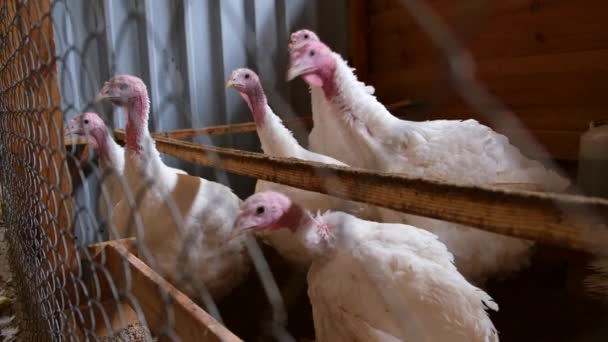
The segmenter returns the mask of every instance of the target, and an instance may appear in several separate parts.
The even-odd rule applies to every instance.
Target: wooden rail
[[[187,139],[204,135],[217,135],[243,133],[256,131],[256,125],[252,122],[238,124],[213,126],[202,128],[180,129],[157,132],[154,135],[167,137],[177,139]],[[386,107],[392,112],[399,113],[416,104],[409,100],[403,100],[392,103]],[[293,125],[302,124],[308,126],[312,124],[312,116],[308,116],[284,121],[285,125],[289,126]]]
[[[571,195],[510,190],[493,187],[458,185],[410,177],[400,174],[380,173],[359,169],[327,165],[290,158],[269,157],[263,154],[195,144],[161,136],[155,136],[157,149],[162,152],[193,163],[219,168],[237,174],[275,182],[299,188],[351,199],[417,215],[473,226],[488,231],[578,250],[597,248],[608,243],[608,200]],[[124,139],[124,131],[118,130],[114,132],[118,139]]]
[[[110,241],[91,246],[89,250],[90,254],[95,255],[94,260],[99,264],[103,264],[103,271],[99,268],[94,277],[84,280],[89,284],[88,288],[94,289],[95,277],[99,282],[102,302],[114,302],[117,306],[121,303],[112,290],[128,291],[132,296],[129,300],[137,300],[129,303],[132,309],[143,314],[148,327],[155,336],[161,336],[167,329],[166,311],[168,306],[172,307],[173,316],[173,326],[169,327],[183,341],[242,341],[202,309],[182,292],[177,289],[149,267],[130,251],[135,251],[135,239],[125,239],[117,241]],[[107,279],[107,274],[112,275],[111,279]]]

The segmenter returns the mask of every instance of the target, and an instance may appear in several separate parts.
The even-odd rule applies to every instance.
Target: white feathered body
[[[124,174],[125,164],[125,153],[124,148],[115,142],[109,133],[106,140],[107,150],[105,157],[99,159],[99,164],[101,180],[101,190],[98,201],[98,209],[103,221],[108,223],[112,216],[113,211],[125,195],[125,187],[128,186],[125,180],[121,180]],[[119,226],[117,232],[110,230],[110,235],[111,239],[118,239],[133,236],[134,232],[129,233],[123,230],[124,226]],[[166,169],[177,174],[187,174],[183,170],[166,166]],[[118,220],[124,220],[123,218]]]
[[[333,158],[306,150],[297,141],[292,134],[283,124],[280,118],[266,105],[264,123],[257,126],[258,133],[263,151],[267,155],[289,158],[296,158],[304,160],[342,166],[347,165]],[[378,216],[376,209],[365,205],[318,193],[260,180],[256,185],[256,192],[272,190],[281,192],[292,198],[305,208],[312,211],[340,210],[359,214],[368,217]],[[287,230],[279,230],[268,233],[262,233],[264,239],[276,249],[282,257],[301,268],[307,268],[311,261],[310,255],[291,232]]]
[[[243,238],[229,239],[235,219],[239,211],[240,199],[226,186],[197,177],[176,174],[174,170],[163,164],[151,138],[147,136],[144,140],[146,145],[142,154],[137,155],[127,149],[125,153],[125,176],[138,208],[134,215],[127,202],[121,202],[115,211],[113,220],[116,225],[126,227],[127,220],[131,219],[131,231],[142,239],[145,247],[153,259],[148,261],[158,271],[173,282],[192,298],[200,298],[204,286],[216,298],[224,296],[244,279],[249,269],[249,260],[246,256]],[[182,274],[187,275],[186,283],[180,284]],[[141,225],[136,224],[133,219],[140,220]]]
[[[444,244],[433,234],[412,226],[365,221],[344,213],[334,212],[317,216],[313,222],[301,228],[298,233],[304,244],[312,251],[314,258],[308,275],[309,295],[311,301],[317,341],[498,341],[497,333],[486,312],[486,308],[497,310],[498,306],[486,293],[472,285],[461,275],[453,264],[453,257]],[[319,224],[327,224],[329,233],[322,234],[314,227]]]
[[[337,64],[335,78],[339,95],[328,101],[320,92],[313,92],[312,102],[320,104],[322,115],[333,116],[340,127],[334,129],[343,131],[341,141],[324,152],[352,166],[464,184],[488,185],[504,183],[520,183],[533,184],[545,191],[561,191],[570,184],[566,179],[547,169],[540,163],[523,156],[518,149],[509,143],[508,138],[473,120],[440,120],[417,122],[401,120],[391,115],[381,103],[362,86],[346,63],[338,54],[334,54]],[[510,273],[527,265],[531,242],[473,229],[468,227],[382,209],[382,219],[386,222],[404,222],[432,231],[444,242],[455,256],[459,269],[470,279],[483,282],[487,276]]]
[[[123,186],[120,181],[124,171],[124,149],[113,140],[109,133],[106,139],[106,151],[103,157],[100,157],[98,162],[100,174],[100,193],[98,199],[98,211],[104,223],[109,223],[114,208],[119,201],[123,198],[124,194]]]

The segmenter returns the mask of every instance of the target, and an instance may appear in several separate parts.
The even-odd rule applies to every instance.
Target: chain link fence
[[[79,6],[81,13],[68,11],[73,2],[48,0],[35,1],[7,0],[0,5],[0,160],[3,210],[12,267],[19,285],[19,299],[27,311],[21,321],[23,340],[120,340],[127,341],[170,340],[271,340],[290,341],[314,339],[311,309],[306,293],[306,275],[289,268],[271,248],[248,236],[242,252],[251,263],[251,270],[237,290],[219,301],[204,287],[192,287],[197,272],[188,266],[201,246],[201,231],[167,232],[166,242],[176,234],[179,253],[168,266],[154,256],[160,249],[146,245],[141,203],[159,179],[142,179],[142,186],[133,192],[117,171],[100,167],[101,153],[85,140],[65,137],[64,128],[74,116],[91,111],[110,113],[110,106],[95,103],[93,97],[108,79],[121,69],[119,51],[104,51],[99,42],[106,34],[121,42],[119,46],[136,50],[135,64],[153,63],[154,55],[145,56],[131,40],[132,25],[142,24],[141,10],[161,16],[150,9],[151,1],[135,1],[128,5],[112,2],[92,2],[91,7]],[[511,113],[474,78],[474,59],[425,1],[401,0],[401,4],[447,59],[450,84],[467,103],[489,121],[525,133],[525,129]],[[151,82],[153,127],[160,116],[207,110],[199,104],[186,108],[176,94],[179,90],[159,87],[164,78],[188,84],[192,91],[205,91],[195,71],[210,76],[192,62],[192,56],[204,53],[189,46],[185,51],[164,51],[155,57],[169,57],[163,67],[151,69],[146,77]],[[307,111],[306,89],[284,88],[283,81],[288,57],[264,58],[264,47],[258,44],[253,53],[249,48],[243,61],[255,60],[259,69],[270,70],[275,62],[282,62],[276,74],[265,81],[270,103],[289,120],[294,113]],[[243,198],[252,191],[252,181],[229,175],[223,170],[185,164],[173,159],[168,160],[192,174],[204,176],[227,185],[238,183],[238,194]],[[192,40],[192,34],[146,22],[148,45],[174,47],[170,39],[186,35]],[[123,190],[128,219],[127,229],[112,224],[110,181]],[[244,138],[200,136],[192,140],[198,143],[251,149],[257,145],[250,131]],[[180,202],[167,195],[162,206],[167,226],[182,227],[188,219]],[[109,28],[111,6],[130,6],[122,26]],[[186,53],[190,74],[177,76],[172,60]],[[72,40],[78,25],[67,25],[70,20],[88,25],[80,34],[88,50],[80,50]],[[234,112],[246,110],[244,105],[213,104],[211,108]],[[116,111],[104,121],[119,129],[124,113]],[[178,1],[177,10],[187,12],[202,5],[192,1]],[[179,118],[176,123],[196,126],[203,121],[215,123],[216,118],[198,121]],[[283,44],[272,39],[261,42],[286,48],[288,35],[280,33]],[[245,32],[260,32],[260,22],[243,24]],[[109,72],[93,72],[106,59],[112,59]],[[525,142],[532,149],[543,150],[533,138],[524,134]],[[251,2],[243,6],[243,12],[264,11]],[[218,193],[208,201],[219,206],[226,200]],[[209,84],[209,93],[217,95],[219,84]],[[208,1],[210,8],[225,6],[225,2]],[[284,1],[277,1],[278,11],[288,12]],[[295,124],[297,137],[305,136],[304,128]],[[229,122],[244,117],[226,115]],[[477,1],[479,8],[485,6],[485,1]],[[238,39],[250,39],[256,35],[251,34]],[[224,48],[231,42],[218,41]],[[245,43],[255,47],[258,40]],[[471,11],[483,16],[484,10]]]

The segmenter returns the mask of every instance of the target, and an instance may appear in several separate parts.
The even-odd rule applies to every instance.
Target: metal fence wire
[[[125,45],[132,43],[127,36],[136,24],[147,27],[148,44],[162,47],[170,44],[165,38],[182,32],[167,34],[155,32],[154,25],[141,15],[150,1],[133,1],[130,5],[94,1],[79,14],[68,10],[76,1],[48,0],[5,0],[0,6],[0,176],[11,267],[16,274],[19,298],[26,312],[21,321],[23,341],[68,340],[121,340],[125,341],[184,340],[183,335],[197,340],[234,340],[238,339],[293,341],[311,336],[310,309],[305,294],[305,274],[287,269],[268,247],[248,236],[245,247],[247,258],[252,260],[252,269],[243,288],[217,302],[205,287],[191,288],[194,275],[188,265],[199,246],[200,231],[167,232],[167,241],[173,239],[181,244],[174,265],[161,267],[154,254],[144,242],[145,229],[139,205],[158,180],[143,178],[141,188],[130,190],[122,176],[99,167],[98,155],[86,141],[70,140],[64,136],[64,128],[76,114],[92,111],[108,113],[105,121],[120,129],[122,112],[111,113],[109,105],[95,103],[93,96],[103,85],[103,81],[120,71],[118,52],[91,53],[88,48],[107,36],[124,37]],[[473,77],[474,61],[451,30],[444,25],[425,1],[403,0],[401,4],[424,30],[449,63],[450,86],[491,124],[500,119],[500,125],[525,133],[518,120]],[[273,69],[273,63],[281,62],[275,79],[268,80],[266,90],[271,103],[283,113],[294,115],[293,98],[298,89],[286,89],[282,84],[288,60],[286,56],[273,58],[258,58],[257,64],[260,69]],[[126,233],[98,209],[100,201],[112,204],[106,185],[115,178],[123,189],[129,221]],[[155,85],[152,89],[152,116],[156,118],[169,112],[206,109],[185,107],[173,97],[175,89],[163,89]],[[220,168],[211,169],[181,163],[189,172],[229,185],[237,184],[239,196],[251,192],[253,183],[227,174]],[[196,74],[176,76],[169,61],[167,66],[146,77],[156,84],[164,78],[180,79],[194,90],[203,91]],[[125,24],[111,32],[96,19],[111,15],[108,6],[133,6],[125,16]],[[187,219],[175,199],[168,195],[163,198],[167,225],[181,227]],[[199,137],[197,143],[243,148],[256,145],[253,134],[242,139]],[[90,25],[85,40],[85,49],[71,43],[71,21]],[[181,11],[200,4],[185,0],[175,2]],[[265,52],[259,45],[244,61],[254,60]],[[109,72],[95,73],[96,62],[111,65]],[[259,23],[246,22],[244,28],[249,33],[259,30]],[[175,269],[170,278],[157,276],[159,269]],[[139,63],[148,64],[153,58],[142,53]],[[533,148],[543,149],[529,136],[526,143]],[[218,204],[225,200],[219,194],[207,200]],[[288,36],[282,33],[283,43],[273,42],[285,49]],[[192,127],[200,123],[185,119],[180,122]],[[281,11],[285,11],[285,1],[277,1]],[[209,1],[210,7],[219,6],[219,2]],[[255,10],[248,3],[244,12]],[[179,289],[188,294],[189,298],[174,290]],[[190,64],[189,71],[201,70]],[[305,132],[296,132],[296,137],[305,136]],[[477,6],[484,7],[484,1],[477,1]],[[135,238],[115,240],[117,236]],[[74,94],[83,95],[76,102]],[[471,12],[483,15],[483,10]],[[179,53],[194,53],[190,49]]]

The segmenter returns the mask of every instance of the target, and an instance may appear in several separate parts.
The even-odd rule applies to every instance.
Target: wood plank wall
[[[577,159],[579,135],[586,130],[590,120],[608,119],[608,105],[605,101],[608,91],[608,0],[523,0],[477,1],[426,0],[456,32],[475,57],[478,78],[514,112],[522,122],[556,159]],[[411,114],[417,119],[456,118],[482,118],[460,100],[446,80],[446,58],[436,50],[427,36],[412,19],[399,0],[354,0],[351,9],[351,27],[359,27],[353,34],[351,29],[351,61],[364,72],[362,76],[376,88],[379,97],[385,104],[407,99],[420,101],[426,105]],[[504,127],[493,127],[497,130],[509,134]],[[517,136],[510,136],[517,145]],[[368,48],[362,53],[362,43]],[[519,145],[525,153],[527,147]],[[355,10],[363,6],[365,10]]]

